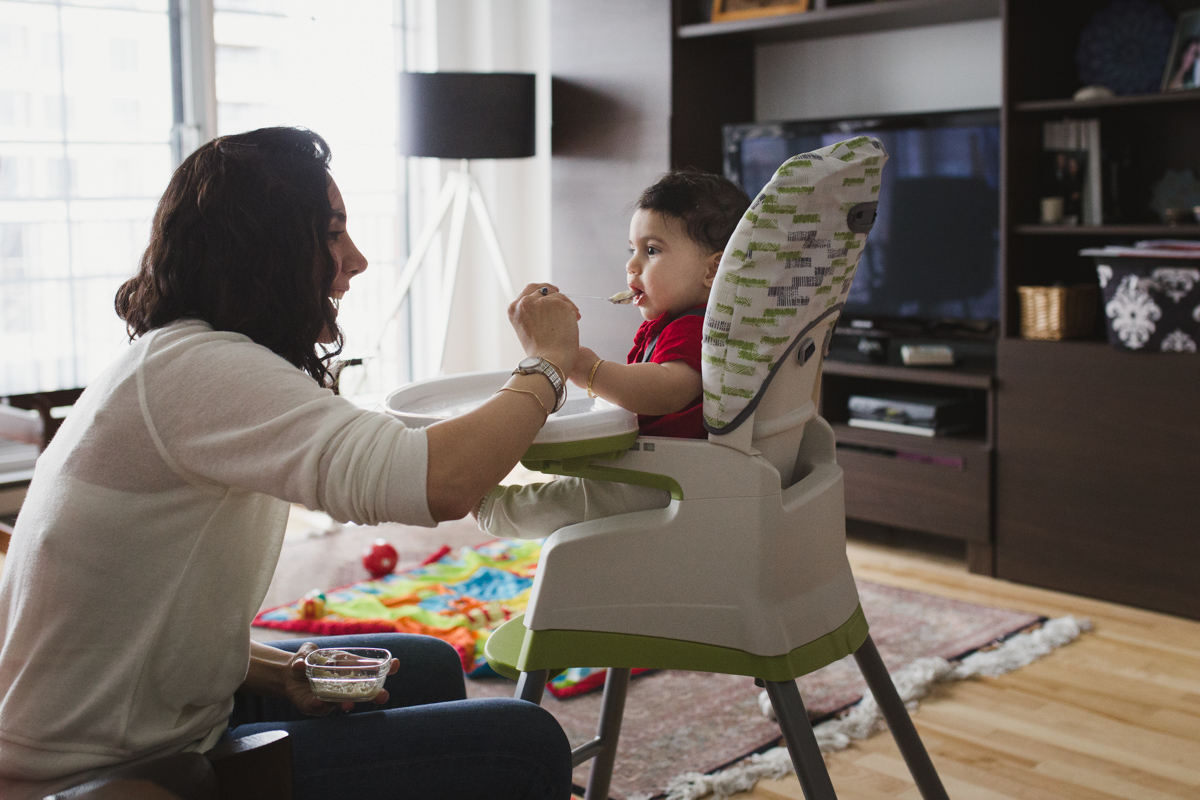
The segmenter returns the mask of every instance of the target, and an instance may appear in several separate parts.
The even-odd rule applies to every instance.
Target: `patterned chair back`
[[[705,424],[711,440],[749,452],[757,449],[779,469],[784,487],[791,484],[793,464],[806,421],[816,414],[812,396],[832,331],[842,308],[874,219],[883,167],[888,157],[878,139],[861,136],[787,159],[754,200],[726,246],[708,303],[702,352]]]

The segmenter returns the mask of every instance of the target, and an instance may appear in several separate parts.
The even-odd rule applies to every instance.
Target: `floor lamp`
[[[437,73],[400,73],[400,154],[410,156],[460,160],[459,169],[448,174],[434,212],[415,242],[391,296],[376,342],[377,351],[394,316],[398,313],[431,244],[449,213],[450,229],[441,296],[439,349],[433,362],[440,367],[445,353],[452,304],[458,273],[460,255],[468,208],[474,211],[497,278],[506,298],[514,296],[513,286],[484,200],[475,179],[469,173],[470,159],[522,158],[535,155],[535,75],[526,73]]]

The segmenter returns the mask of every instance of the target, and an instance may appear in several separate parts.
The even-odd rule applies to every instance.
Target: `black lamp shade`
[[[529,157],[535,155],[535,75],[527,73],[426,73],[406,72],[399,75],[400,112],[399,145],[402,155],[454,159],[484,159]]]

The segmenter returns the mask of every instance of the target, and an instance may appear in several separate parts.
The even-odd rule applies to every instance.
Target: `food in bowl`
[[[374,699],[382,690],[390,669],[391,653],[385,649],[375,648],[324,648],[315,650],[305,657],[305,668],[310,687],[317,697],[328,702],[365,702]]]

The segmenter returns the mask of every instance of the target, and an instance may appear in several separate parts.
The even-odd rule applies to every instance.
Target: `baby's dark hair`
[[[636,203],[636,208],[655,211],[678,220],[682,223],[688,237],[711,253],[723,250],[750,202],[745,192],[731,181],[722,176],[691,168],[666,172],[655,184],[644,190]]]

